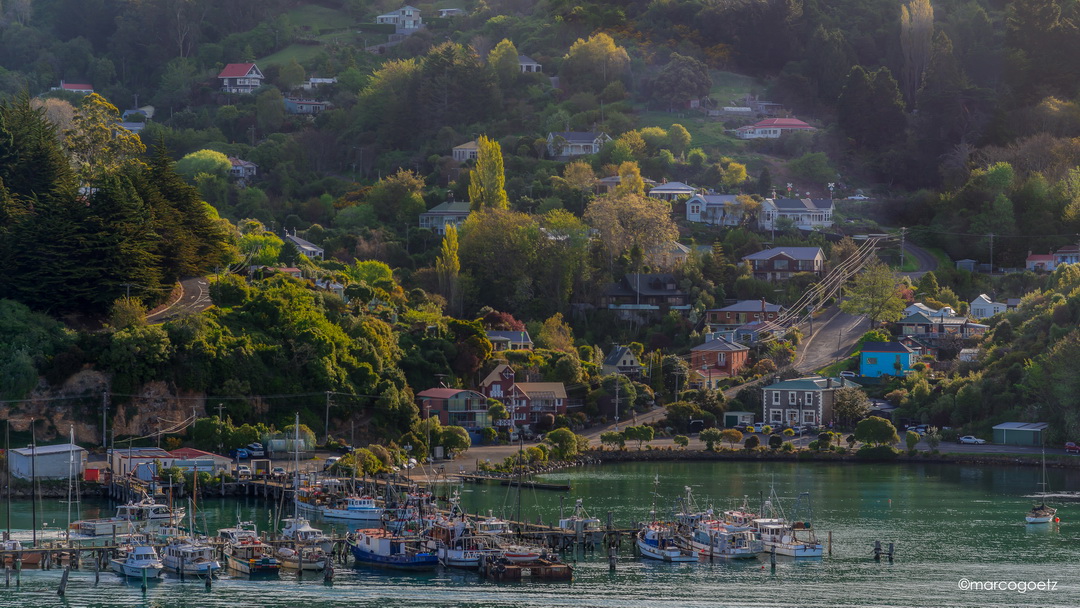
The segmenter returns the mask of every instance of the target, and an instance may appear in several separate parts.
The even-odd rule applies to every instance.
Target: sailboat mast
[[[11,473],[10,468],[6,473],[6,526],[7,538],[10,538],[11,532]],[[5,429],[5,454],[10,454],[10,420],[7,419]]]
[[[294,515],[295,519],[300,517],[298,505],[299,499],[298,493],[300,476],[299,467],[299,415],[296,411],[294,426]],[[354,458],[354,477],[355,475],[355,456]]]
[[[74,444],[73,425],[69,425],[69,461],[67,497],[67,524],[65,536],[67,540],[70,540],[71,509],[72,499],[72,483],[74,463],[74,451],[73,453]]]
[[[32,546],[36,547],[37,515],[37,502],[38,498],[37,494],[36,459],[36,435],[33,418],[31,418],[30,423],[32,438],[31,476],[32,478]]]

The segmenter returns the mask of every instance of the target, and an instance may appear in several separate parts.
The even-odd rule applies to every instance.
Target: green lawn
[[[257,63],[261,65],[283,65],[287,64],[294,59],[299,63],[303,63],[313,59],[323,52],[323,45],[309,45],[291,44],[283,49],[265,57],[257,59]]]
[[[709,72],[713,83],[710,93],[710,98],[722,107],[733,104],[742,105],[744,96],[752,91],[760,91],[763,87],[760,82],[751,77],[729,72],[715,70]]]
[[[348,28],[354,24],[355,20],[345,12],[314,4],[306,4],[290,11],[285,14],[293,25],[301,29],[307,34],[317,35],[324,31],[331,30],[338,30]]]

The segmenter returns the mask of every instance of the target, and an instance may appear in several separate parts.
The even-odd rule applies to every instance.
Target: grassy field
[[[356,21],[345,12],[313,4],[308,4],[296,8],[286,13],[291,23],[302,30],[308,35],[318,35],[324,31],[345,29],[353,25]]]
[[[257,60],[258,64],[266,66],[273,65],[284,65],[295,59],[300,64],[315,58],[322,52],[324,47],[321,45],[308,45],[292,44],[272,54]]]

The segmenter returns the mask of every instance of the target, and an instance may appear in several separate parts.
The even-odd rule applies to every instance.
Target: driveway
[[[918,262],[918,268],[914,271],[902,273],[914,279],[918,279],[927,272],[936,270],[938,266],[938,261],[936,257],[925,249],[913,244],[909,241],[905,241],[904,248],[906,255],[909,255]]]

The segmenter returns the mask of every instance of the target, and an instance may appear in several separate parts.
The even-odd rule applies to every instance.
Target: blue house
[[[879,377],[884,375],[901,376],[910,372],[915,359],[915,352],[905,345],[898,342],[864,342],[860,356],[860,375],[864,377]]]

